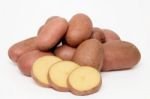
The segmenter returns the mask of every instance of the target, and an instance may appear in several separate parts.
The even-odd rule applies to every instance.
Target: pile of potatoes
[[[27,76],[31,76],[38,84],[44,87],[51,87],[59,91],[69,91],[76,95],[88,95],[94,93],[98,91],[102,83],[100,72],[107,71],[113,71],[120,70],[129,69],[135,66],[139,62],[141,57],[140,53],[138,49],[135,45],[131,43],[126,41],[122,41],[118,35],[113,31],[109,29],[102,29],[97,27],[93,27],[91,19],[85,14],[80,13],[75,15],[71,18],[69,22],[65,19],[61,17],[57,16],[50,17],[45,23],[45,24],[40,27],[36,36],[19,42],[10,47],[8,51],[8,55],[11,60],[18,65],[19,68],[22,73]]]

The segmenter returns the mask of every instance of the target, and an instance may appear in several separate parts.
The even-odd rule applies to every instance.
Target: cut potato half
[[[60,58],[53,56],[44,56],[39,58],[33,63],[32,72],[32,76],[35,81],[42,86],[46,87],[50,87],[50,85],[48,79],[48,72],[50,67],[57,62],[62,61]]]
[[[69,61],[60,61],[62,62],[58,62],[51,67],[49,71],[49,79],[51,86],[55,89],[59,91],[68,91],[67,79],[70,73],[75,69],[79,67],[79,65],[73,62]]]
[[[76,69],[73,71],[72,72],[69,76],[68,79],[68,85],[70,89],[71,92],[76,95],[86,95],[94,93],[98,91],[100,87],[101,83],[101,78],[100,74],[97,70],[92,67],[87,66],[83,66],[81,67],[80,67]]]

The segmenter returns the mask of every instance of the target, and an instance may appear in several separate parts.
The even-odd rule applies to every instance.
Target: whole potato
[[[31,76],[31,72],[32,66],[34,62],[34,61],[43,56],[50,55],[54,55],[50,52],[42,52],[38,50],[32,50],[34,51],[30,51],[26,53],[19,57],[18,62],[17,60],[17,64],[20,70],[23,74],[27,76]]]
[[[105,36],[105,42],[116,40],[120,40],[120,39],[119,35],[116,35],[118,34],[113,31],[109,29],[103,29],[103,32]]]
[[[58,16],[53,16],[49,18],[48,18],[45,23],[46,24],[50,22],[52,20],[58,18],[62,18]]]
[[[8,55],[10,59],[14,62],[17,62],[18,58],[23,54],[32,50],[38,49],[37,48],[37,46],[36,37],[32,37],[32,38],[27,39],[19,42],[11,46],[8,51]]]
[[[64,60],[71,60],[73,56],[76,49],[67,45],[63,45],[58,47],[57,47],[54,52],[55,55]]]
[[[83,14],[77,14],[73,16],[69,23],[69,27],[67,33],[65,37],[67,44],[73,47],[75,47],[79,45],[79,44],[85,40],[90,38],[92,34],[93,29],[92,28],[92,23],[89,17]]]
[[[98,28],[99,27],[95,27],[94,26],[93,31],[91,38],[99,40],[102,44],[103,43],[105,42],[105,36],[102,29]]]
[[[103,45],[104,51],[104,61],[102,69],[102,71],[109,71],[116,70],[129,69],[131,68],[138,63],[141,57],[140,53],[137,47],[134,45],[130,43],[125,41],[115,40],[113,41],[104,43]]]
[[[39,49],[42,50],[46,51],[55,46],[61,39],[65,34],[67,30],[68,26],[68,22],[63,18],[58,17],[54,17],[54,18],[48,20],[44,26],[42,30],[38,35],[37,40],[37,44]]]
[[[44,28],[44,24],[43,26],[42,24],[38,30],[37,35],[39,35],[43,29]]]
[[[99,70],[100,69],[101,69],[103,62],[103,55],[104,57],[103,53],[104,54],[102,45],[98,40],[94,39],[88,39],[90,40],[86,40],[79,45],[76,50],[72,60],[77,63],[81,65],[82,66],[90,66],[95,68]]]
[[[42,31],[44,27],[44,26],[46,24],[50,21],[55,18],[60,18],[57,16],[53,16],[49,18],[46,20],[46,21],[44,25],[43,25],[41,26],[40,27],[37,33],[38,36]]]

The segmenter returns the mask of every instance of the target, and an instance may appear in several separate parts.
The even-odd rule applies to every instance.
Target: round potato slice
[[[70,73],[75,69],[79,67],[79,65],[73,62],[69,61],[60,61],[62,62],[58,62],[51,67],[49,71],[49,79],[51,86],[55,89],[59,91],[66,91],[70,90],[68,88],[67,82],[67,79]]]
[[[33,63],[32,72],[32,76],[35,81],[42,86],[46,87],[50,87],[50,85],[48,79],[48,72],[50,67],[55,63],[61,61],[61,59],[54,56],[44,56],[39,58]]]
[[[80,67],[76,69],[72,72],[68,78],[68,85],[72,93],[76,95],[86,95],[94,93],[98,91],[101,85],[102,81],[101,82],[101,77],[98,71],[94,68],[87,66],[84,66]]]

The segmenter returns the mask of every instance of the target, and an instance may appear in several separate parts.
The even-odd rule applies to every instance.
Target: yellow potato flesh
[[[68,81],[72,88],[74,89],[82,92],[83,91],[88,91],[96,87],[101,83],[101,79],[100,74],[97,70],[91,67],[86,66],[82,66],[84,67],[81,67],[73,71],[70,75],[68,79]]]
[[[51,66],[55,63],[60,61],[62,60],[54,56],[45,56],[43,57],[42,57],[36,60],[33,65],[32,70],[32,75],[33,75],[35,79],[38,79],[36,80],[40,82],[39,83],[46,85],[49,85],[48,76],[47,78],[48,74],[48,71]]]
[[[75,69],[79,67],[79,65],[73,62],[69,61],[63,61],[59,62],[55,64],[50,68],[49,75],[51,82],[52,82],[57,86],[61,88],[68,88],[67,83],[67,79],[70,73]]]

